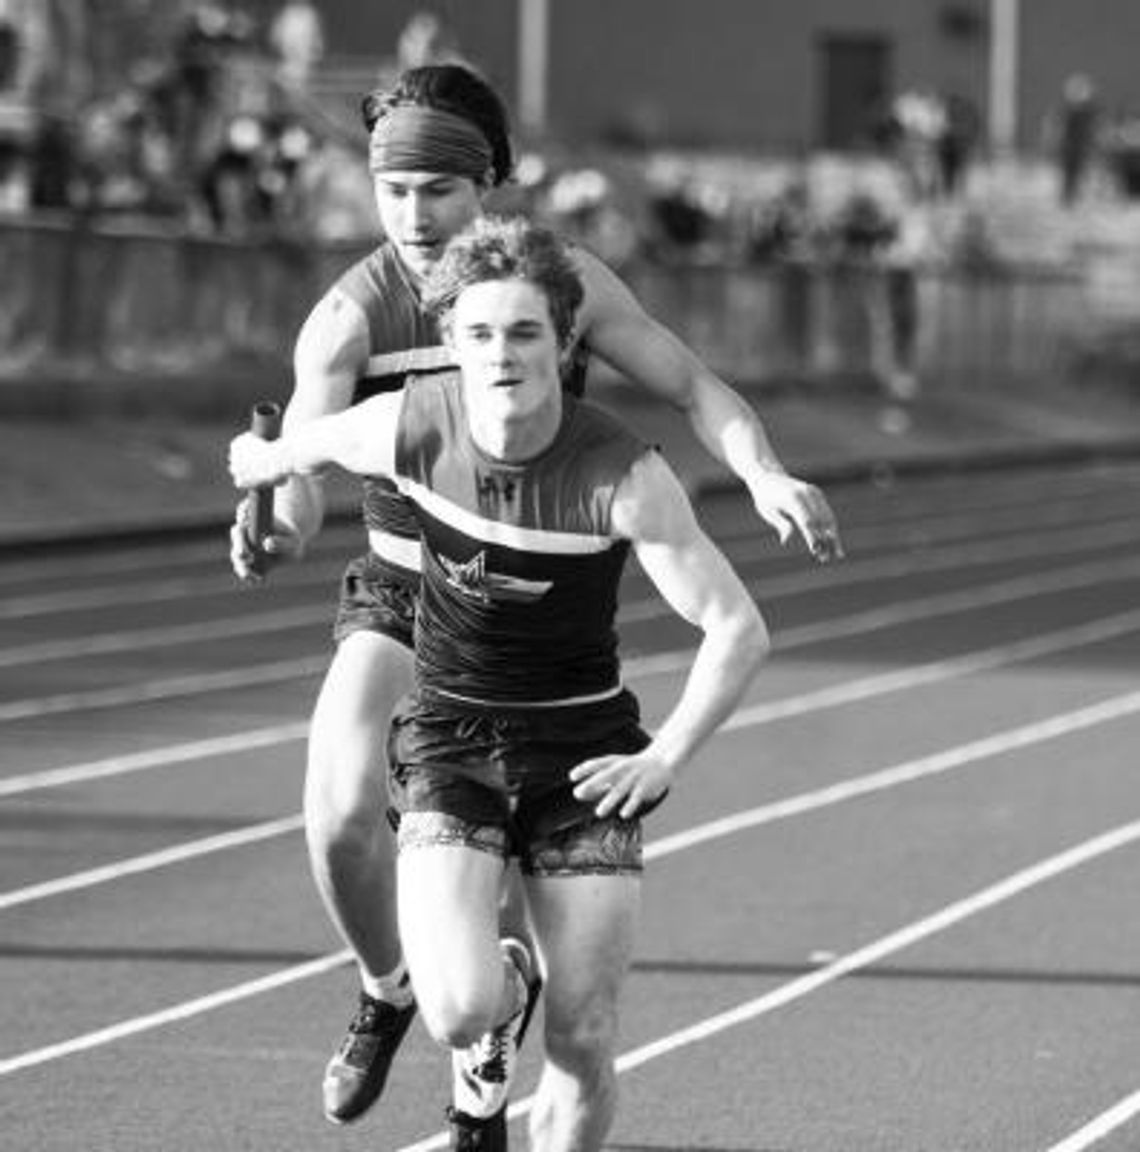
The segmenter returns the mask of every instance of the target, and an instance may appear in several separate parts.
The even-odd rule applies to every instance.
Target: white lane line
[[[326,973],[351,962],[352,954],[346,949],[310,961],[142,1016],[137,1017],[42,1048],[0,1060],[0,1077],[41,1064],[105,1045],[125,1038],[197,1016],[242,1000]]]
[[[306,677],[323,668],[322,658],[304,658],[294,661],[283,661],[228,670],[221,673],[204,673],[151,681],[143,685],[128,685],[13,701],[0,706],[0,723],[88,709],[136,704],[226,689]],[[789,595],[808,591],[812,576],[817,584],[831,575],[839,578],[829,581],[837,585],[854,583],[845,577],[842,568],[817,570],[776,580],[749,583],[759,596]],[[667,614],[664,605],[657,599],[630,605],[619,613],[619,621],[644,620]],[[925,564],[932,558],[925,553],[922,557],[893,557],[888,559],[904,564],[894,575],[914,574],[917,564]],[[877,568],[874,579],[884,579],[887,566],[868,561]],[[941,569],[944,564],[932,562],[930,568]],[[671,666],[666,662],[659,666],[667,671]],[[1128,531],[1135,536],[1135,528],[1130,526]],[[858,578],[872,578],[867,572]],[[955,555],[956,564],[963,557]]]
[[[214,617],[204,621],[152,628],[132,629],[16,646],[0,650],[0,668],[60,660],[80,659],[120,652],[135,652],[181,644],[193,644],[295,629],[327,622],[330,632],[334,611],[328,604],[233,616]]]
[[[825,688],[753,706],[728,719],[722,730],[767,722],[931,684],[1113,638],[1140,627],[1140,609],[1021,641],[934,662],[847,681]],[[248,738],[250,748],[302,738],[303,727],[291,725],[206,741],[174,746],[168,760],[164,749],[13,777],[0,783],[0,798],[125,772],[144,770],[212,755],[243,751]],[[687,668],[693,658],[690,649],[626,660],[623,666],[627,680],[659,675]],[[806,640],[798,641],[794,631],[775,634],[776,651],[828,638],[819,625],[805,625]],[[854,624],[846,616],[833,623],[841,636],[855,635]],[[162,682],[150,685],[153,692],[160,691]],[[874,627],[884,626],[875,616]],[[0,706],[0,722],[6,717]],[[277,679],[291,678],[278,674]]]
[[[1113,639],[1140,629],[1140,608],[1026,639],[924,664],[906,666],[890,672],[870,675],[780,700],[768,701],[737,710],[720,728],[722,732],[856,702],[970,675]]]
[[[856,635],[938,615],[946,615],[1135,576],[1140,570],[1140,557],[1130,555],[1100,560],[920,597],[843,617],[845,624],[833,618],[781,632],[776,641],[782,650],[824,640]],[[0,667],[142,650],[182,643],[195,643],[288,630],[329,621],[329,610],[322,607],[312,606],[243,615],[175,626],[125,630],[0,649]],[[668,611],[658,599],[630,602],[620,613],[619,620],[648,619]],[[749,581],[749,588],[759,597],[772,597],[771,580]],[[681,667],[680,663],[664,664],[663,668]]]
[[[1092,550],[1140,543],[1140,530],[1134,520],[1104,529],[1081,529],[1065,533],[1064,539],[1003,539],[997,543],[957,544],[941,547],[927,547],[863,559],[853,555],[839,564],[786,573],[780,576],[747,580],[748,586],[758,598],[807,595],[821,590],[849,587],[891,579],[900,579],[931,572],[952,572],[1009,561],[1063,556]],[[658,597],[628,603],[620,610],[620,619],[628,624],[669,615],[670,611]],[[747,561],[734,550],[730,559],[738,567]]]
[[[1140,840],[1140,820],[1119,826],[1029,866],[843,956],[817,970],[786,983],[769,992],[620,1055],[615,1064],[619,1075],[690,1045],[699,1043],[730,1029],[749,1023],[803,998],[843,978],[944,931],[1048,881]],[[448,1147],[449,1133],[441,1133],[402,1147],[396,1152],[429,1152]],[[507,1116],[515,1118],[530,1112],[535,1100],[533,1094],[510,1106]]]
[[[644,848],[647,861],[725,836],[962,767],[978,761],[1115,720],[1140,709],[1140,692],[1091,705],[1044,720],[1009,729],[959,746],[822,788],[743,811],[655,841]],[[303,826],[301,813],[123,860],[0,894],[0,910],[172,865],[197,857],[292,832]],[[752,720],[752,726],[769,722],[770,716]]]
[[[239,594],[251,590],[242,588],[232,573],[200,577],[182,577],[94,588],[76,587],[61,591],[10,596],[0,599],[0,619],[19,619],[48,614],[55,615],[65,612],[154,603],[198,597]],[[277,586],[282,591],[301,589],[317,585],[332,586],[344,568],[344,561],[319,561],[290,570],[288,577]]]
[[[922,776],[943,772],[1015,749],[1055,738],[1140,711],[1140,691],[1112,698],[1035,725],[1030,725],[966,745],[839,784],[751,809],[647,844],[645,853],[648,860],[658,859],[740,831],[884,789]],[[31,1050],[0,1061],[0,1076],[111,1042],[118,1039],[180,1020],[322,971],[344,961],[345,951],[300,966],[284,969],[272,976],[38,1049]]]
[[[870,529],[846,536],[850,557],[843,565],[802,570],[775,579],[768,594],[796,593],[846,582],[861,582],[918,571],[983,564],[1002,560],[1079,551],[1137,541],[1140,537],[1133,515],[1125,518],[1072,528],[1064,523],[1044,529],[969,541],[934,536],[927,525],[911,539],[900,539],[897,532]],[[0,598],[0,619],[19,619],[49,614],[235,593],[241,590],[232,574],[195,578],[183,577],[96,588],[73,587],[66,590]],[[343,571],[343,561],[316,561],[291,568],[279,588],[297,589],[328,584]],[[778,557],[770,538],[750,534],[730,544],[735,564]],[[884,557],[858,558],[858,548],[880,546],[886,542],[902,550]]]
[[[232,689],[261,686],[323,674],[329,664],[329,656],[323,655],[297,659],[276,661],[217,672],[193,674],[154,680],[144,683],[60,694],[52,696],[14,701],[0,706],[0,723],[78,711],[140,704]]]
[[[1091,1147],[1140,1114],[1140,1090],[1121,1100],[1116,1104],[1058,1143],[1049,1148],[1044,1152],[1080,1152]]]
[[[211,756],[233,755],[303,739],[307,735],[309,724],[305,721],[246,731],[228,736],[211,738],[83,763],[23,774],[0,780],[0,799],[43,789],[63,786],[199,760]]]
[[[294,814],[133,857],[47,881],[0,893],[0,911],[52,897],[61,895],[191,860],[212,853],[224,851],[284,835],[303,828],[302,814]]]
[[[825,787],[746,810],[660,839],[646,846],[645,857],[651,859],[685,849],[706,841],[733,834],[859,797],[951,771],[978,762],[1069,735],[1140,712],[1140,690],[1111,698],[1043,720],[1012,728],[938,752],[907,761]]]

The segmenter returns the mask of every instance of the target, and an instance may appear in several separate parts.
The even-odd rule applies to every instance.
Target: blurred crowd
[[[271,16],[255,19],[239,0],[189,0],[160,8],[171,15],[143,50],[124,54],[121,70],[60,99],[58,63],[71,39],[70,73],[80,75],[85,30],[69,24],[78,8],[64,0],[0,0],[0,212],[54,209],[164,221],[195,231],[235,237],[363,238],[376,228],[358,124],[332,116],[312,88],[326,50],[320,12],[313,0],[281,0]],[[724,264],[861,260],[911,264],[930,238],[917,235],[924,207],[960,199],[982,143],[980,112],[965,97],[916,88],[899,93],[872,117],[856,178],[822,181],[803,164],[767,165],[778,177],[760,177],[756,165],[716,166],[629,147],[592,159],[581,150],[564,156],[551,144],[524,156],[505,204],[543,216],[619,267],[634,257]],[[1080,199],[1088,171],[1104,154],[1116,156],[1125,181],[1129,155],[1140,193],[1140,120],[1106,121],[1091,80],[1070,77],[1042,141],[1057,161],[1059,201],[1069,207]],[[388,58],[377,62],[377,84],[409,65],[463,58],[458,45],[438,18],[425,12],[411,18]]]
[[[0,210],[69,209],[96,214],[125,213],[177,220],[194,228],[232,234],[284,225],[297,215],[300,173],[322,142],[304,94],[324,48],[320,16],[311,0],[283,0],[272,20],[262,27],[238,3],[204,0],[185,6],[157,45],[127,62],[122,76],[88,84],[68,101],[60,100],[51,62],[59,53],[50,5],[40,0],[0,0]]]

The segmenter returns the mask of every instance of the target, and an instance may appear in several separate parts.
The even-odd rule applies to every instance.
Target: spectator
[[[1079,72],[1066,78],[1054,128],[1054,142],[1059,175],[1061,204],[1070,208],[1079,200],[1089,167],[1096,154],[1100,125],[1100,107],[1095,88],[1089,77]]]
[[[940,190],[943,196],[953,198],[961,187],[967,167],[978,137],[979,119],[977,111],[971,101],[959,94],[949,94],[944,101],[944,114],[941,132],[936,143],[936,152],[940,178]]]
[[[0,0],[0,211],[24,211],[30,202],[34,153],[40,128],[38,101],[50,67],[49,32],[43,8],[32,0]]]
[[[322,17],[311,0],[285,0],[269,28],[269,42],[277,60],[277,76],[283,87],[289,92],[302,92],[308,89],[314,70],[324,54],[325,46]]]

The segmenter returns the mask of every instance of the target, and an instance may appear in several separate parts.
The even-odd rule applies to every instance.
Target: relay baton
[[[262,543],[266,537],[272,535],[274,523],[273,518],[274,488],[270,485],[256,487],[249,490],[252,512],[252,541],[255,553],[254,564],[257,570],[263,569],[265,557]],[[272,402],[259,402],[252,407],[250,429],[254,435],[266,440],[276,440],[280,433],[282,412],[280,404]]]

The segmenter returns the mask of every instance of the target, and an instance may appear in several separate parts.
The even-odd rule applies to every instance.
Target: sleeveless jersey
[[[457,374],[415,381],[407,391],[398,428],[395,469],[400,489],[413,501],[421,529],[423,572],[414,636],[418,685],[453,697],[484,702],[525,704],[604,698],[620,689],[615,619],[618,586],[629,543],[613,535],[609,514],[615,490],[647,446],[604,411],[567,394],[560,429],[550,447],[524,464],[508,464],[484,454],[470,435]]]
[[[440,340],[436,324],[422,309],[418,288],[387,239],[368,255],[345,272],[335,286],[360,307],[368,321],[370,354],[364,375],[357,381],[353,397],[354,404],[380,393],[401,390],[409,373],[428,373],[453,367],[453,357]],[[411,506],[388,478],[368,476],[363,477],[363,517],[366,528],[410,541],[418,540],[418,526]],[[386,559],[398,563],[401,557],[411,559],[405,550],[395,549]]]
[[[353,397],[354,404],[379,393],[401,390],[409,373],[424,374],[454,368],[454,358],[441,341],[435,321],[424,313],[418,288],[387,239],[371,253],[346,271],[335,285],[362,309],[369,325],[370,357],[364,375],[357,381]],[[382,532],[407,542],[417,539],[418,529],[411,507],[386,477],[363,477],[363,518],[367,530]],[[563,384],[569,392],[579,396],[584,392],[589,353],[581,342],[572,350]],[[385,558],[405,568],[412,557],[397,547]]]

